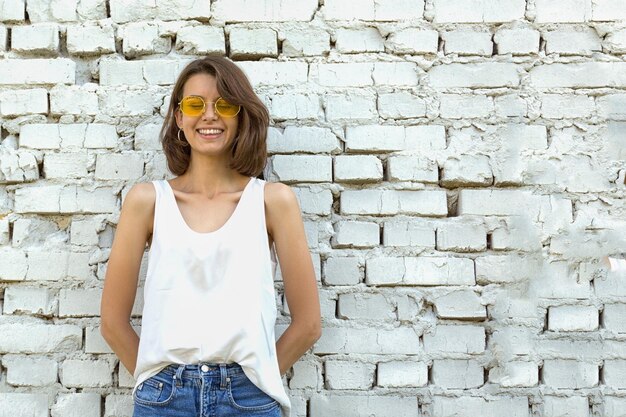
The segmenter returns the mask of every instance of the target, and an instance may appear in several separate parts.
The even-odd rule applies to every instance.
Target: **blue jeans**
[[[266,417],[281,417],[281,410],[278,402],[251,382],[238,363],[203,363],[196,364],[170,364],[155,375],[142,382],[137,388],[133,396],[134,406],[133,417],[220,417],[243,416]]]

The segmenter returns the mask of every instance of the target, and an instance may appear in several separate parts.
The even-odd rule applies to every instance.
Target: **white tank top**
[[[265,180],[250,177],[231,216],[221,228],[209,233],[196,232],[187,225],[179,209],[172,189],[166,180],[155,180],[156,198],[152,239],[144,288],[144,304],[137,364],[133,375],[135,379],[134,393],[138,385],[171,363],[190,364],[201,362],[239,363],[247,377],[258,387],[280,403],[283,417],[289,417],[291,406],[280,375],[275,346],[276,306],[274,284],[277,257],[273,246],[270,251],[265,219],[264,194]]]

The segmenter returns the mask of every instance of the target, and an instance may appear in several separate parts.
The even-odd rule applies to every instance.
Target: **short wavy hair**
[[[224,57],[218,56],[209,56],[191,62],[181,71],[172,91],[168,110],[163,123],[159,136],[167,161],[168,168],[174,175],[182,175],[188,168],[191,157],[191,147],[182,145],[177,139],[178,129],[176,122],[175,115],[179,108],[178,104],[182,99],[184,83],[194,74],[208,74],[215,77],[218,93],[228,102],[240,105],[241,109],[238,115],[238,127],[237,134],[231,142],[230,151],[231,158],[230,167],[243,175],[257,177],[262,173],[267,161],[267,133],[269,125],[269,111],[253,90],[250,82],[245,74],[235,63]]]

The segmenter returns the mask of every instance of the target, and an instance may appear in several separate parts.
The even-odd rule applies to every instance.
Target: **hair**
[[[225,57],[217,56],[209,56],[191,62],[181,71],[171,93],[169,107],[160,132],[160,139],[167,161],[168,168],[174,175],[182,175],[188,168],[191,157],[191,148],[180,143],[177,137],[179,128],[176,123],[175,115],[178,110],[178,104],[182,99],[183,89],[186,82],[193,74],[209,74],[216,78],[217,89],[221,97],[230,103],[240,105],[241,109],[237,116],[238,120],[238,127],[237,134],[231,142],[229,151],[231,156],[230,167],[243,175],[258,177],[263,171],[267,158],[267,149],[266,145],[269,122],[269,112],[264,104],[255,93],[245,73],[234,63]]]

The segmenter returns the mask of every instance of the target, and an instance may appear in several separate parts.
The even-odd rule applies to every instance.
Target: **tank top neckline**
[[[242,191],[239,201],[238,201],[234,210],[224,224],[214,231],[206,232],[199,232],[194,230],[188,225],[181,212],[176,199],[173,189],[167,180],[163,180],[168,190],[177,216],[184,229],[196,236],[212,236],[217,234],[226,228],[233,222],[239,211],[248,190],[256,178],[250,175],[250,179]]]

